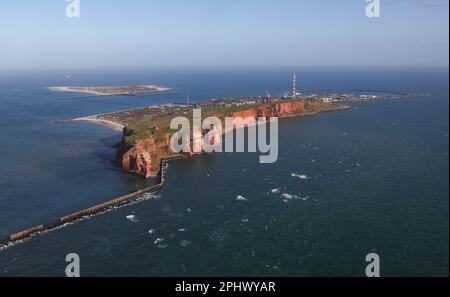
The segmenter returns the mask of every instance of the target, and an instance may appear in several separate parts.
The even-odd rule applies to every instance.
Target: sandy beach
[[[53,87],[49,87],[49,89],[53,91],[64,92],[71,92],[84,93],[94,95],[102,96],[107,95],[107,94],[90,90],[87,90],[73,89],[73,87],[59,86],[55,86]]]
[[[117,86],[113,87],[103,86],[92,87],[72,86],[53,86],[48,88],[53,91],[66,92],[71,92],[82,93],[99,96],[123,95],[140,94],[153,93],[166,92],[171,90],[170,88],[162,87],[154,85],[142,85],[138,86]]]
[[[116,122],[111,121],[103,119],[99,119],[96,114],[93,116],[83,117],[70,120],[71,121],[77,122],[78,121],[85,121],[103,125],[107,127],[117,131],[122,132],[125,126]]]

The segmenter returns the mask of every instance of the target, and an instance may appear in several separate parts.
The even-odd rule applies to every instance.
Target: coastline
[[[158,190],[163,187],[165,180],[164,174],[165,172],[164,168],[167,162],[188,157],[186,155],[176,154],[171,156],[167,155],[161,157],[159,166],[160,170],[156,173],[157,183],[146,188],[124,195],[76,212],[63,216],[51,223],[38,225],[34,227],[12,234],[7,238],[0,241],[0,252],[12,246],[16,243],[27,239],[61,227],[69,223],[76,222],[90,216],[101,213],[111,208],[126,205],[132,202],[139,200],[143,194]],[[103,125],[115,130],[123,132],[126,126],[116,121],[97,118],[102,114],[100,114],[63,121],[60,122],[74,121],[85,121]],[[351,109],[351,106],[340,105],[336,105],[336,109],[324,110],[302,114],[290,114],[281,118],[286,118],[308,116],[313,116],[325,112],[345,110]],[[232,131],[222,131],[224,134]],[[240,128],[234,128],[234,130]]]
[[[147,91],[132,91],[131,87],[93,87],[71,86],[52,86],[48,87],[49,90],[59,92],[64,92],[81,93],[93,95],[98,96],[102,96],[125,95],[131,95],[146,94],[166,92],[172,90],[169,88],[153,85],[142,85],[141,87],[150,89]],[[130,91],[104,92],[98,91],[98,89],[108,89],[113,90],[118,88],[130,88]]]
[[[120,132],[122,132],[125,127],[125,125],[121,124],[120,123],[104,119],[99,119],[98,116],[100,115],[94,115],[90,116],[78,118],[68,120],[66,121],[77,122],[89,122],[102,125],[112,129],[113,130]]]
[[[182,110],[177,106],[159,105],[150,107],[138,108],[71,119],[55,122],[58,123],[84,121],[102,125],[122,133],[122,139],[116,146],[117,151],[113,163],[122,168],[125,172],[139,175],[149,178],[156,176],[161,169],[160,160],[174,155],[169,146],[172,133],[168,129],[168,117],[173,117],[179,114],[186,114],[190,112],[189,108]],[[326,112],[337,111],[352,109],[352,106],[326,103],[315,100],[282,100],[269,103],[263,102],[257,105],[221,108],[216,107],[215,114],[219,117],[229,116],[245,118],[251,117],[256,118],[260,116],[285,118],[311,116]],[[222,134],[230,132],[225,129]],[[187,153],[191,156],[196,153]]]
[[[99,116],[112,114],[117,112],[111,112],[113,113],[102,114],[98,114],[85,117],[76,118],[62,121],[57,121],[57,123],[66,122],[83,122],[83,121],[101,125],[105,126],[111,129],[119,132],[123,132],[123,130],[127,126],[123,124],[116,121],[104,119],[100,119]],[[340,105],[340,108],[335,110],[326,110],[317,112],[313,112],[308,114],[294,114],[283,117],[283,118],[304,117],[313,116],[322,113],[349,110],[354,108],[352,106]],[[223,131],[226,133],[231,131]],[[118,111],[119,113],[123,111]]]
[[[57,92],[72,92],[89,94],[93,95],[102,96],[106,96],[106,94],[100,92],[84,90],[75,90],[68,86],[52,86],[47,88],[49,89],[49,90]]]
[[[158,179],[156,184],[134,192],[107,201],[79,211],[63,216],[51,223],[38,225],[12,234],[7,238],[3,240],[0,240],[0,252],[13,246],[17,243],[44,233],[45,232],[51,231],[71,223],[79,221],[87,217],[102,213],[107,210],[116,207],[127,205],[140,199],[143,194],[158,190],[163,187],[165,181],[164,172],[162,169],[157,176]],[[186,158],[186,156],[179,155],[177,156],[172,156],[161,159],[161,168],[165,167],[168,162],[171,161]]]

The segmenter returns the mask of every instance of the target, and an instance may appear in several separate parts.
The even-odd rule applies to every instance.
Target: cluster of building
[[[228,108],[258,105],[259,104],[273,102],[285,99],[310,99],[319,100],[328,103],[349,101],[379,99],[380,97],[373,95],[338,94],[336,93],[315,93],[307,94],[300,91],[299,92],[298,85],[297,75],[293,73],[292,80],[292,90],[285,93],[283,97],[277,97],[271,96],[269,92],[264,96],[238,97],[230,97],[211,99],[208,101],[196,104],[189,104],[189,98],[186,106],[206,108]],[[180,111],[180,106],[178,106],[177,111]],[[172,108],[175,106],[167,106],[166,107]]]

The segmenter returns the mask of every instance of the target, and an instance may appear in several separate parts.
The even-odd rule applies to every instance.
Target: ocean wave
[[[161,198],[161,194],[152,192],[148,193],[144,193],[141,198],[138,198],[137,201],[147,200],[152,199],[159,199]]]
[[[293,173],[292,172],[291,177],[294,177],[302,179],[308,179],[308,176],[303,174],[299,174]]]
[[[164,241],[164,239],[162,238],[157,238],[154,242],[155,246],[156,245]]]
[[[278,188],[274,188],[276,189],[272,189],[271,192],[271,193],[276,194],[280,193],[280,189]]]
[[[6,244],[0,245],[0,251],[6,250],[17,245],[25,242],[26,241],[31,239],[31,237],[28,238],[19,240],[14,242],[10,242]]]
[[[283,193],[282,196],[283,198],[291,200],[297,199],[299,198],[298,196],[286,193]]]
[[[308,196],[301,196],[285,193],[284,192],[281,196],[283,197],[285,202],[289,201],[290,200],[299,200],[306,201],[310,199],[310,197]]]
[[[152,192],[148,192],[137,198],[132,201],[127,202],[119,205],[107,207],[107,208],[97,213],[84,216],[75,220],[53,228],[39,232],[37,232],[26,238],[12,242],[6,244],[0,245],[0,252],[14,246],[18,245],[33,239],[35,237],[59,230],[64,228],[86,220],[90,220],[91,218],[105,214],[115,210],[137,204],[144,201],[156,199],[161,199],[161,193]]]
[[[248,199],[240,195],[239,194],[236,198],[237,201],[248,201]]]
[[[128,215],[127,217],[126,215],[126,219],[127,219],[134,223],[138,222],[138,220],[137,220],[135,215]]]

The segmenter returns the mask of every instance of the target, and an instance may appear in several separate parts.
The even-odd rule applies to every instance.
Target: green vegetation
[[[184,109],[183,112],[168,112],[167,114],[159,115],[150,115],[128,126],[128,129],[132,131],[131,135],[125,137],[126,143],[130,145],[134,144],[136,140],[143,139],[151,136],[155,137],[155,141],[162,140],[166,135],[175,133],[176,131],[170,129],[170,124],[173,118],[180,116],[186,117],[190,121],[191,127],[193,123],[193,109]],[[207,104],[199,107],[202,109],[202,119],[215,116],[222,120],[231,113],[253,109],[260,107],[267,103],[258,103],[239,106],[235,105],[228,107],[224,107],[214,106]]]
[[[128,128],[131,132],[131,135],[125,137],[126,144],[133,146],[136,140],[147,138],[153,136],[156,142],[164,139],[169,134],[170,136],[177,131],[170,129],[170,124],[173,118],[180,116],[188,118],[192,128],[193,118],[193,108],[187,107],[178,107],[168,107],[157,110],[154,109],[150,110],[144,109],[138,110],[130,117],[128,114],[127,122],[129,123]],[[335,105],[309,99],[306,100],[292,99],[275,100],[271,103],[266,103],[261,101],[253,104],[248,104],[238,105],[232,104],[226,107],[224,105],[225,103],[209,102],[201,104],[194,108],[201,108],[202,120],[212,116],[218,117],[223,122],[225,117],[230,115],[235,112],[251,110],[266,106],[270,106],[274,107],[281,102],[286,103],[304,101],[306,111],[310,113],[331,110],[335,110]]]

